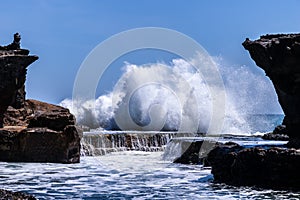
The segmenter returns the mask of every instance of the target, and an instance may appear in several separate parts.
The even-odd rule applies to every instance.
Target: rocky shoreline
[[[300,163],[300,150],[292,148],[272,147],[273,148],[261,147],[246,148],[234,143],[229,143],[225,144],[220,144],[209,153],[206,159],[206,165],[212,166],[212,173],[214,176],[214,181],[237,186],[256,186],[264,188],[296,190],[300,190],[300,175],[299,171]]]
[[[16,32],[13,42],[6,46],[0,46],[0,102],[0,161],[13,162],[46,162],[69,163],[76,163],[80,162],[80,140],[82,132],[75,126],[75,117],[70,113],[68,109],[58,106],[35,100],[26,100],[25,83],[28,66],[39,58],[33,55],[29,55],[29,50],[20,48],[20,44],[21,36]]]
[[[212,166],[212,173],[214,176],[214,181],[239,186],[258,186],[264,188],[300,190],[300,174],[299,170],[300,166],[300,136],[298,133],[300,130],[300,40],[300,34],[279,34],[275,35],[269,35],[261,36],[259,40],[252,41],[247,38],[243,44],[244,48],[249,51],[250,55],[257,65],[263,69],[271,80],[277,93],[279,102],[285,114],[285,117],[282,125],[275,128],[273,132],[263,136],[264,139],[281,140],[289,140],[288,144],[284,147],[277,147],[265,148],[261,147],[245,148],[233,143],[223,144],[217,145],[208,155],[206,160],[208,165]]]
[[[244,147],[233,142],[225,143],[217,143],[212,141],[216,146],[203,158],[200,151],[203,140],[189,142],[181,141],[181,157],[176,158],[175,163],[192,164],[203,163],[207,166],[211,166],[215,182],[238,186],[257,186],[265,188],[300,190],[300,141],[300,102],[300,34],[279,34],[262,36],[259,40],[252,41],[248,39],[242,44],[249,52],[256,64],[263,69],[273,82],[279,101],[285,114],[283,124],[279,126],[272,133],[264,135],[263,139],[282,140],[288,140],[288,145],[278,147],[268,146]],[[80,142],[82,133],[75,124],[75,118],[68,109],[36,100],[26,100],[25,86],[27,67],[39,57],[30,55],[28,50],[20,48],[21,36],[15,33],[13,42],[6,46],[0,46],[0,140],[0,161],[11,162],[43,162],[66,163],[80,163]],[[4,197],[22,199],[35,199],[31,196],[0,190],[0,198]],[[138,137],[124,137],[124,143],[126,148],[132,149]],[[111,143],[115,138],[110,135],[105,135],[105,139]],[[150,148],[154,146],[148,142],[158,135],[150,136],[146,142]],[[165,141],[161,139],[162,143],[157,145],[162,146]]]
[[[287,145],[274,147],[275,146],[265,146],[245,147],[232,142],[226,143],[216,143],[214,148],[208,154],[205,158],[200,159],[201,156],[199,152],[203,141],[193,141],[182,155],[174,161],[185,164],[197,164],[201,163],[207,166],[211,166],[214,178],[214,182],[227,184],[237,186],[257,186],[263,188],[291,190],[300,190],[300,134],[297,133],[300,131],[300,34],[277,34],[261,36],[258,40],[252,41],[247,38],[243,44],[244,48],[249,51],[250,55],[257,65],[263,69],[274,85],[278,98],[280,104],[285,114],[283,124],[275,128],[273,132],[264,135],[262,138],[266,140],[288,141]]]
[[[266,35],[262,36],[257,40],[252,41],[247,38],[243,43],[244,48],[249,51],[251,58],[255,61],[256,65],[263,69],[272,82],[278,97],[278,100],[284,112],[285,116],[282,125],[285,127],[280,131],[284,131],[289,137],[289,147],[300,148],[300,136],[298,133],[300,129],[300,53],[300,34],[276,34],[274,35]]]

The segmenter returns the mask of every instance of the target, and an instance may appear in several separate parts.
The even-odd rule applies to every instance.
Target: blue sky
[[[38,0],[18,1],[1,1],[0,23],[0,45],[11,43],[14,32],[18,32],[22,35],[21,47],[30,49],[32,54],[38,55],[40,59],[30,66],[26,84],[28,97],[54,103],[58,103],[65,98],[70,98],[72,94],[73,83],[78,69],[83,60],[94,47],[107,38],[119,32],[134,28],[150,26],[169,28],[179,31],[193,38],[198,42],[213,56],[222,56],[227,62],[238,66],[245,65],[257,70],[255,65],[241,45],[246,37],[256,40],[261,34],[272,33],[300,32],[300,11],[300,1],[294,0],[281,1],[277,0],[257,0],[247,1],[233,0],[223,1],[219,0],[187,1],[169,0],[163,1],[153,0],[149,1],[133,0],[104,0],[100,1],[92,0],[81,1],[61,0]],[[107,72],[107,76],[100,85],[99,94],[110,90],[117,77],[120,75],[121,60],[115,62],[111,70]],[[157,60],[171,59],[172,55],[156,52],[147,53],[141,52],[131,57],[133,62],[140,64]]]

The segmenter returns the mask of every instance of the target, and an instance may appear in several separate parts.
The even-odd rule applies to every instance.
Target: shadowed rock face
[[[36,56],[29,56],[29,51],[24,49],[20,49],[20,40],[21,38],[19,34],[15,34],[13,42],[9,45],[4,47],[0,46],[0,161],[15,162],[48,162],[71,163],[76,163],[80,161],[80,140],[81,136],[80,132],[75,125],[75,117],[70,113],[68,109],[58,106],[34,100],[25,100],[25,84],[27,68],[33,62],[39,58]]]
[[[221,182],[232,185],[241,186],[258,186],[263,188],[286,189],[300,190],[300,175],[299,171],[300,163],[300,151],[295,149],[289,149],[276,147],[266,148],[259,147],[245,148],[234,143],[228,143],[226,144],[220,144],[209,153],[206,159],[207,163],[212,167],[212,172],[215,182]]]
[[[3,119],[3,115],[9,105],[11,105],[16,108],[20,108],[24,105],[25,97],[25,88],[24,84],[26,79],[27,67],[36,60],[39,58],[36,56],[29,56],[29,51],[21,49],[15,50],[3,50],[2,51],[0,47],[0,127],[2,127]]]
[[[259,40],[252,41],[247,38],[243,45],[245,49],[249,51],[251,57],[259,67],[261,67],[266,73],[273,83],[278,97],[279,102],[285,114],[283,124],[286,125],[287,133],[291,140],[299,140],[300,136],[299,132],[300,130],[300,34],[280,34],[276,35],[271,35],[261,36]]]

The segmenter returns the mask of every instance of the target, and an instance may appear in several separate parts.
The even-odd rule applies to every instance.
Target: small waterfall
[[[218,140],[218,138],[210,137],[177,137],[171,139],[166,146],[164,152],[162,156],[163,160],[167,160],[172,162],[177,159],[181,157],[185,152],[194,152],[196,149],[198,152],[200,157],[206,154],[207,154],[210,149],[206,147],[212,147]],[[204,148],[200,148],[202,147],[202,144]]]
[[[85,132],[82,139],[81,144],[82,148],[81,149],[81,156],[93,156],[104,155],[108,153],[122,151],[163,151],[166,145],[172,138],[179,137],[194,137],[198,135],[191,133],[166,132],[135,132],[137,131],[129,132],[109,132],[105,131],[103,132]]]

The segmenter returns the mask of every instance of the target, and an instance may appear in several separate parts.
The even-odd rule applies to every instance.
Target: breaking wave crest
[[[140,127],[145,128],[141,130],[152,130],[159,127],[159,130],[172,130],[190,131],[190,126],[192,126],[197,122],[196,132],[207,132],[212,114],[212,101],[209,88],[199,72],[188,62],[182,59],[174,59],[170,64],[160,63],[141,65],[140,66],[128,63],[125,63],[124,72],[121,78],[115,86],[113,91],[99,97],[95,100],[91,100],[83,102],[74,102],[70,99],[63,100],[60,105],[70,109],[77,119],[77,123],[92,128],[117,129],[128,130],[136,130]],[[273,112],[265,107],[277,109],[275,92],[267,78],[256,74],[244,66],[238,67],[218,65],[219,69],[224,82],[226,92],[225,109],[225,116],[222,133],[246,133],[253,132],[249,126],[244,115],[246,113],[256,113]],[[217,93],[220,88],[212,87]],[[275,105],[270,107],[270,102]]]

